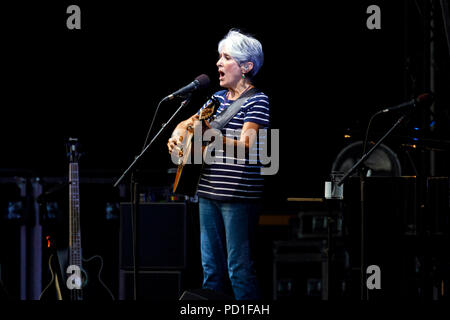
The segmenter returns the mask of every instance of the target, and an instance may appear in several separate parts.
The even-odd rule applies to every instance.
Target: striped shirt
[[[265,146],[266,138],[259,135],[247,154],[243,154],[234,150],[214,150],[213,155],[216,162],[204,165],[197,192],[198,196],[218,200],[231,201],[256,200],[262,197],[264,185],[264,175],[261,175],[261,169],[263,166],[259,160],[258,152]],[[269,105],[268,97],[263,92],[257,92],[244,103],[236,114],[225,126],[221,131],[224,136],[231,139],[239,140],[241,131],[245,122],[251,122],[259,124],[259,129],[268,129],[270,120]],[[226,89],[213,94],[221,102],[216,114],[218,115],[222,112],[234,102],[226,98]],[[208,100],[202,108],[206,106],[209,102]]]

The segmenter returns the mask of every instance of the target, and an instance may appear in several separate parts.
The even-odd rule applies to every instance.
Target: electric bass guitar
[[[191,196],[195,195],[200,178],[202,167],[203,169],[203,156],[200,163],[196,163],[194,156],[194,145],[193,141],[194,133],[194,128],[190,127],[187,131],[180,147],[178,155],[178,163],[177,170],[173,186],[173,193],[187,195]],[[214,120],[217,109],[220,105],[220,101],[216,97],[212,96],[209,103],[203,108],[200,111],[199,119],[201,127],[201,135],[203,138],[203,133],[210,128],[209,122]],[[201,150],[203,155],[208,145],[202,142]],[[199,128],[195,128],[195,130],[199,130]]]
[[[79,141],[75,138],[70,138],[67,145],[69,161],[69,239],[68,248],[64,250],[57,250],[54,246],[49,259],[49,268],[51,275],[50,283],[45,287],[39,299],[46,300],[71,300],[75,301],[80,300],[85,300],[85,295],[89,299],[102,299],[115,300],[111,292],[102,281],[100,276],[103,265],[103,260],[101,256],[96,255],[86,260],[82,258],[81,235],[80,212],[79,175],[79,167],[78,162],[80,154],[77,149]],[[93,273],[94,269],[99,271]],[[53,244],[49,242],[49,247]],[[97,275],[92,278],[91,275]]]

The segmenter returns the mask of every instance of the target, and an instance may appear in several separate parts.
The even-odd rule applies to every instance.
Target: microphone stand
[[[132,209],[132,233],[133,237],[132,241],[133,251],[133,296],[134,300],[137,300],[138,285],[137,281],[138,265],[138,231],[137,227],[139,224],[137,223],[138,217],[139,200],[138,191],[138,184],[136,181],[136,170],[135,166],[141,158],[146,152],[149,148],[165,129],[167,126],[179,112],[182,108],[188,104],[191,98],[191,94],[188,94],[186,99],[182,102],[174,114],[170,118],[167,122],[163,123],[162,127],[156,134],[153,138],[143,149],[140,154],[136,156],[134,160],[112,186],[117,187],[127,174],[131,171],[131,184],[130,188]]]
[[[360,274],[361,300],[368,300],[368,290],[365,281],[367,260],[366,243],[366,206],[365,177],[365,168],[361,168],[360,171],[360,190],[361,212],[361,233],[360,237],[361,245]],[[406,117],[406,114],[403,114],[397,121],[372,148],[363,155],[360,160],[355,163],[342,178],[336,185],[341,186],[355,170],[360,168],[363,163],[375,150],[391,133],[395,128],[397,128]]]

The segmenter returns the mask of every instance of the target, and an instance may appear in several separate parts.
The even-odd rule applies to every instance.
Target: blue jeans
[[[202,264],[203,270],[203,287],[225,293],[226,278],[228,273],[235,299],[240,300],[256,300],[260,298],[259,288],[252,257],[252,245],[258,220],[259,204],[244,202],[224,202],[200,197],[199,202]]]

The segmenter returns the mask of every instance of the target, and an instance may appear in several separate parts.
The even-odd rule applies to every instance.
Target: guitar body
[[[182,194],[190,196],[195,196],[203,167],[203,157],[201,160],[202,164],[195,163],[192,151],[194,148],[193,141],[194,133],[190,130],[188,130],[183,141],[182,149],[180,155],[179,165],[178,165],[173,187],[173,193]],[[204,108],[200,112],[199,120],[201,121],[201,131],[203,136],[204,131],[210,128],[209,122],[214,116],[220,104],[220,102],[213,96],[210,103]],[[202,144],[201,149],[203,155],[207,146]]]
[[[80,270],[81,274],[81,289],[69,289],[75,285],[75,284],[71,277],[76,273],[66,273],[63,276],[64,289],[62,291],[63,300],[114,300],[114,297],[101,279],[101,271],[103,267],[103,259],[99,256],[94,256],[88,259],[83,259],[83,264]],[[68,270],[69,265],[65,262],[63,270]],[[67,262],[68,254],[68,250],[64,254]]]
[[[81,271],[81,290],[68,288],[72,286],[68,283],[69,277],[74,273],[66,273],[68,266],[68,249],[63,250],[58,250],[57,254],[51,254],[49,258],[48,265],[51,276],[50,281],[44,289],[40,297],[41,301],[52,301],[61,300],[65,301],[80,300],[114,300],[114,296],[103,282],[101,278],[101,273],[103,266],[103,262],[101,256],[94,256],[88,259],[83,259],[83,265]]]
[[[177,168],[174,184],[173,191],[175,193],[187,195],[191,197],[195,195],[200,178],[202,169],[204,164],[196,164],[192,162],[189,164],[180,164]],[[204,147],[201,148],[204,150]]]
[[[83,290],[83,300],[89,300],[87,301],[98,300],[114,300],[114,296],[111,292],[103,282],[101,278],[101,273],[103,266],[103,260],[100,256],[96,255],[91,257],[87,259],[83,259],[82,275],[83,281],[82,292]]]
[[[46,301],[52,301],[63,300],[63,291],[65,286],[62,274],[58,257],[55,253],[51,253],[49,257],[48,264],[48,268],[51,275],[51,278],[49,282],[45,287],[40,295],[39,300]]]

